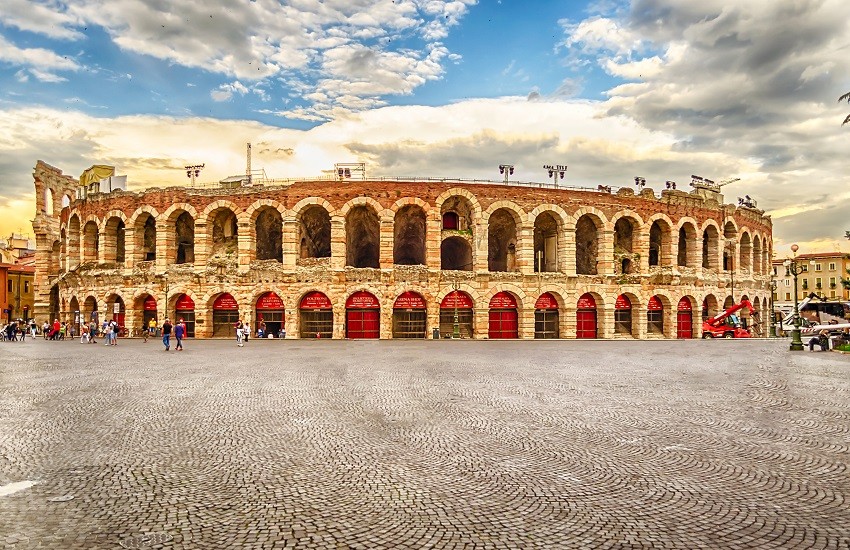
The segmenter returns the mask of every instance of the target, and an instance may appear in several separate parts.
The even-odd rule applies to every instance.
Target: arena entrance
[[[305,295],[302,299],[299,305],[299,338],[306,339],[332,338],[333,334],[333,317],[332,304],[326,295],[316,290]]]
[[[576,338],[581,339],[595,339],[598,337],[597,332],[598,331],[596,302],[594,298],[591,294],[587,293],[580,297],[577,303],[576,324]]]
[[[238,304],[232,295],[228,293],[223,293],[216,298],[213,304],[212,318],[213,326],[213,337],[235,337],[235,327],[239,320]]]
[[[543,293],[537,300],[535,304],[535,328],[534,339],[556,339],[560,337],[559,330],[559,314],[558,303],[554,296],[550,293]]]
[[[393,306],[393,314],[392,337],[395,339],[423,339],[427,337],[427,313],[425,300],[418,294],[414,292],[408,291],[400,295],[396,300]]]
[[[369,292],[359,291],[351,295],[346,302],[346,338],[353,339],[377,339],[380,335],[380,305],[376,297]]]
[[[464,292],[455,290],[445,296],[442,301],[440,307],[440,317],[439,330],[441,338],[473,338],[473,303],[471,297]],[[454,335],[454,329],[456,323],[458,328],[457,335]]]
[[[181,294],[177,299],[175,303],[175,317],[174,322],[178,322],[182,319],[186,327],[186,337],[195,337],[195,304],[191,297],[185,294]],[[167,310],[165,314],[167,317]]]
[[[615,334],[620,334],[632,336],[632,305],[630,299],[624,294],[617,297],[615,304]]]
[[[692,308],[691,302],[688,298],[684,297],[679,301],[677,308],[677,338],[682,339],[689,339],[693,338],[693,331]]]
[[[255,315],[256,323],[255,332],[258,332],[264,325],[264,334],[260,337],[266,337],[272,334],[274,338],[281,337],[281,331],[284,327],[285,314],[284,311],[284,305],[280,297],[275,292],[266,292],[257,299]]]
[[[147,329],[151,320],[158,320],[157,313],[157,301],[153,296],[147,295],[143,302],[142,309],[143,309],[142,316],[142,330]]]
[[[649,301],[647,308],[647,334],[664,335],[664,316],[663,305],[661,301],[657,296],[652,296]]]
[[[113,320],[117,323],[119,330],[123,332],[125,327],[126,310],[124,302],[122,298],[116,295],[107,304],[107,310],[106,317]]]
[[[513,295],[507,292],[499,292],[491,298],[489,306],[489,314],[488,337],[491,339],[514,339],[518,338],[518,319],[517,304]]]

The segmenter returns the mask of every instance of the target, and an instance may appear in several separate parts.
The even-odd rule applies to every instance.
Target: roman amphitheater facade
[[[239,318],[287,338],[430,337],[438,326],[442,334],[478,338],[658,338],[699,337],[702,317],[746,296],[760,309],[766,309],[770,293],[771,219],[758,210],[723,204],[720,193],[644,190],[638,194],[627,188],[615,192],[451,180],[301,181],[226,189],[178,187],[98,194],[76,200],[77,181],[39,160],[34,172],[38,209],[33,223],[37,239],[37,321],[55,317],[65,320],[118,317],[131,334],[152,317],[186,318],[195,337],[231,336],[233,322]]]

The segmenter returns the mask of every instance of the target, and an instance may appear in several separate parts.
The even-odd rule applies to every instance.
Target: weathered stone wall
[[[334,305],[334,337],[344,337],[346,298],[360,289],[376,295],[381,305],[381,336],[391,338],[393,303],[405,291],[417,292],[427,301],[428,327],[437,327],[441,300],[456,287],[474,300],[474,336],[487,336],[490,298],[502,291],[511,293],[518,303],[520,338],[533,338],[535,303],[540,295],[549,291],[558,300],[561,337],[575,337],[577,299],[587,292],[593,295],[597,303],[600,337],[614,337],[614,304],[618,295],[626,294],[633,303],[633,336],[647,337],[646,311],[650,298],[657,295],[664,305],[664,337],[676,337],[676,306],[683,297],[691,301],[697,337],[703,301],[722,304],[733,289],[736,300],[746,293],[760,308],[769,294],[769,268],[772,247],[771,220],[760,211],[739,208],[680,191],[663,191],[658,198],[647,188],[639,196],[626,189],[616,194],[576,190],[446,182],[306,181],[287,186],[242,188],[233,190],[174,188],[95,195],[61,210],[61,219],[42,238],[52,244],[64,230],[66,255],[61,259],[60,301],[95,299],[101,312],[119,296],[126,306],[126,326],[131,329],[141,326],[143,300],[150,294],[173,316],[176,297],[185,293],[195,301],[198,337],[212,333],[212,304],[217,296],[227,291],[237,300],[241,317],[253,323],[258,296],[272,290],[284,300],[288,336],[298,335],[298,303],[308,291],[323,291]],[[107,261],[121,256],[114,250],[86,251],[80,228],[93,221],[102,233],[96,241],[101,248],[118,246],[116,217],[124,223],[124,262]],[[156,219],[155,259],[145,262],[151,243],[144,243],[144,224],[149,215]],[[441,243],[458,253],[450,270],[441,270]],[[177,237],[189,233],[184,221],[190,217],[194,224],[191,255]],[[444,230],[443,214],[456,212],[459,227]],[[732,271],[721,271],[723,252],[736,257]],[[629,219],[628,235],[615,235],[618,219]],[[704,232],[721,237],[708,239],[711,248],[703,254]],[[736,237],[727,241],[722,235],[730,223]],[[260,216],[271,207],[280,216]],[[405,265],[422,258],[425,265]],[[263,241],[257,241],[258,219]]]

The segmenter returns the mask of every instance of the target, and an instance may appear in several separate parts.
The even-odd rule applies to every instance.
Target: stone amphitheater
[[[265,180],[235,187],[223,184],[81,194],[78,180],[39,160],[34,169],[36,213],[33,223],[37,244],[35,319],[70,321],[116,318],[128,334],[135,334],[152,319],[183,318],[192,337],[230,337],[239,318],[267,336],[293,338],[431,338],[438,330],[442,337],[481,338],[699,338],[702,319],[745,297],[759,310],[768,309],[773,222],[758,209],[724,204],[719,189],[674,190],[584,189],[529,183],[416,178]]]

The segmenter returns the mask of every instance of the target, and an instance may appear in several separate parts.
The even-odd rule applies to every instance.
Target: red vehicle
[[[752,335],[749,328],[742,328],[741,324],[737,319],[736,312],[743,308],[747,309],[753,317],[757,317],[758,313],[754,309],[750,301],[746,299],[704,322],[702,338],[751,338]]]

